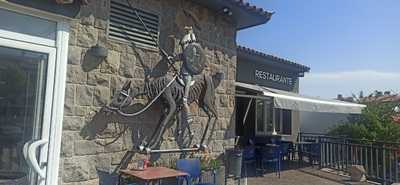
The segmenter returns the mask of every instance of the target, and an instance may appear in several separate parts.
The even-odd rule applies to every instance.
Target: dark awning
[[[303,96],[298,94],[266,87],[238,82],[235,83],[236,86],[257,91],[263,96],[269,97],[273,97],[274,107],[277,108],[302,111],[317,112],[339,113],[356,114],[361,114],[362,110],[367,105],[346,102],[335,100],[328,100],[319,98]]]

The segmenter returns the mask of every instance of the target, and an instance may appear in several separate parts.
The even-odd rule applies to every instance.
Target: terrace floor
[[[251,170],[247,170],[251,172],[249,172],[247,180],[247,185],[337,185],[346,184],[369,185],[373,183],[353,183],[349,181],[349,177],[339,175],[328,171],[323,169],[321,171],[316,165],[315,167],[307,166],[299,167],[296,165],[289,165],[289,167],[282,169],[280,178],[277,177],[274,172],[270,171],[262,174],[258,173],[256,176]],[[243,183],[246,185],[246,182]]]

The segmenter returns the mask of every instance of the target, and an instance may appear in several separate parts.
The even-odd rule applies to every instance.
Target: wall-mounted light
[[[95,44],[97,45],[91,47],[86,53],[82,64],[82,69],[86,72],[90,71],[96,68],[107,58],[108,54],[108,49],[105,47],[98,44]]]
[[[90,53],[94,56],[100,59],[105,59],[108,55],[108,49],[106,47],[102,46],[101,46],[98,44],[97,44],[90,49]]]

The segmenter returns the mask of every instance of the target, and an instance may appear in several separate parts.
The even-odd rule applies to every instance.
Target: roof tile
[[[264,8],[259,8],[256,6],[252,5],[248,2],[246,2],[243,0],[227,0],[225,1],[229,1],[233,3],[246,10],[251,12],[252,13],[256,13],[260,15],[268,18],[269,20],[274,13],[275,12],[270,12],[263,9]]]
[[[310,68],[310,67],[294,62],[291,61],[286,59],[269,54],[264,53],[253,49],[242,46],[238,46],[237,48],[239,52],[240,51],[253,55],[256,55],[262,57],[272,59],[276,61],[278,61],[287,64],[292,65],[301,69],[305,71],[303,72],[309,72]]]

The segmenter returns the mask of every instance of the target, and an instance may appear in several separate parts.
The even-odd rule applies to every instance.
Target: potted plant
[[[222,160],[214,158],[212,158],[208,156],[205,156],[200,159],[201,161],[201,165],[203,177],[204,181],[209,182],[215,182],[216,185],[220,185],[224,184],[225,178],[225,167],[224,169]]]

